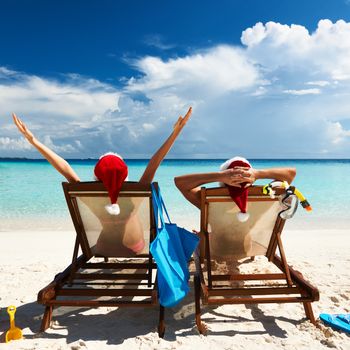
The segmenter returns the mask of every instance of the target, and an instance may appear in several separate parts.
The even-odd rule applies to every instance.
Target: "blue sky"
[[[21,137],[11,123],[10,114],[13,110],[25,120],[40,140],[67,158],[96,157],[105,151],[114,150],[129,158],[148,158],[167,135],[178,115],[185,112],[189,105],[193,105],[193,116],[171,153],[171,157],[223,158],[238,155],[254,158],[350,158],[350,1],[247,1],[75,1],[31,1],[1,0],[0,20],[0,157],[24,156],[37,157],[36,153]]]

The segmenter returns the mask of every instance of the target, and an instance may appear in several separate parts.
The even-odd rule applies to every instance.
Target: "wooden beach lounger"
[[[201,245],[195,254],[196,271],[195,276],[195,293],[196,323],[200,333],[205,333],[205,328],[201,321],[201,311],[200,300],[207,305],[240,304],[276,303],[303,303],[307,318],[315,325],[315,320],[312,309],[311,302],[319,300],[319,293],[317,289],[304,279],[301,273],[292,269],[287,263],[282,243],[281,236],[285,220],[280,218],[278,214],[283,209],[278,198],[272,199],[268,196],[262,194],[262,187],[254,186],[249,189],[248,206],[249,220],[243,223],[237,220],[236,214],[239,210],[229,195],[228,190],[223,187],[219,188],[201,189]],[[240,273],[241,268],[247,268],[247,264],[242,264],[242,258],[251,258],[252,264],[258,263],[253,257],[262,255],[267,257],[275,271],[271,272],[256,273],[256,264],[253,273]],[[278,189],[276,194],[284,194],[284,189]],[[279,255],[275,253],[278,247]]]
[[[156,234],[150,185],[142,185],[138,183],[124,182],[118,198],[121,213],[117,216],[113,216],[107,213],[104,206],[109,204],[108,193],[101,182],[83,182],[75,184],[63,183],[63,187],[70,214],[77,234],[73,255],[72,263],[62,272],[57,275],[53,281],[38,293],[38,302],[46,306],[41,327],[42,332],[49,327],[52,316],[53,308],[58,306],[89,307],[111,306],[122,307],[150,307],[158,305],[156,284],[157,272],[157,267],[149,251],[149,243],[154,239]],[[123,243],[125,239],[125,233],[136,232],[132,230],[138,230],[144,238],[145,244],[144,250],[136,254]],[[164,323],[164,308],[159,305],[160,309],[158,329],[159,336],[163,336],[165,328]],[[79,249],[83,253],[78,257]]]

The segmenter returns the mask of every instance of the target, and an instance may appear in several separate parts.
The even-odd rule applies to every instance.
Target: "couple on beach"
[[[174,180],[177,187],[188,201],[200,208],[200,186],[207,183],[218,182],[228,186],[231,196],[241,210],[239,219],[243,221],[247,220],[246,209],[240,198],[243,192],[257,180],[263,178],[284,181],[291,183],[296,174],[295,168],[280,168],[258,169],[253,168],[245,158],[235,157],[225,162],[218,171],[183,175],[177,176]],[[110,215],[115,215],[115,221],[124,226],[125,233],[123,241],[124,246],[136,253],[143,251],[144,243],[140,236],[135,235],[135,230],[131,230],[128,235],[128,226],[133,227],[138,223],[132,223],[136,216],[130,215],[127,219],[121,214],[117,202],[120,189],[128,174],[127,166],[120,154],[108,152],[101,156],[94,169],[95,180],[102,181],[108,192],[112,204],[106,206],[106,211]],[[49,163],[71,183],[80,182],[80,178],[66,160],[65,160],[39,141],[19,118],[13,113],[13,120],[18,129],[29,142],[46,158]],[[142,184],[151,184],[158,168],[191,116],[192,108],[190,107],[185,116],[178,118],[170,135],[151,158],[138,182]]]

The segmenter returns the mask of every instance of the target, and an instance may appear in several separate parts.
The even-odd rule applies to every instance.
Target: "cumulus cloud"
[[[126,90],[130,92],[136,91],[165,107],[165,97],[170,100],[175,98],[178,105],[185,105],[186,100],[195,106],[194,111],[200,115],[200,120],[194,117],[187,129],[188,140],[193,140],[185,145],[194,156],[225,157],[238,153],[252,157],[320,157],[324,155],[347,156],[350,146],[347,131],[339,128],[338,122],[350,113],[348,76],[350,72],[346,57],[350,55],[350,24],[341,20],[335,23],[321,19],[315,32],[310,32],[302,25],[287,25],[271,22],[265,24],[259,23],[243,32],[241,40],[244,47],[227,46],[216,46],[202,52],[195,52],[184,57],[163,60],[157,57],[145,57],[135,62],[135,66],[142,74],[142,78],[130,78]]]
[[[242,43],[246,46],[248,55],[255,60],[269,69],[276,69],[282,67],[286,67],[289,69],[297,69],[307,71],[312,75],[314,73],[324,73],[327,77],[338,80],[345,80],[350,79],[350,62],[348,58],[350,53],[350,24],[341,19],[334,23],[329,20],[325,19],[319,21],[317,28],[312,34],[303,25],[285,25],[273,22],[269,22],[265,24],[259,23],[243,31],[241,38]]]
[[[0,73],[0,101],[1,123],[0,135],[2,139],[0,147],[3,151],[1,155],[8,155],[21,156],[25,154],[31,156],[36,154],[33,149],[25,139],[18,139],[18,131],[12,122],[11,112],[15,112],[18,116],[23,118],[29,128],[47,145],[55,151],[64,155],[77,157],[81,151],[79,140],[75,141],[76,137],[80,137],[85,133],[81,126],[93,123],[94,118],[102,119],[118,109],[119,92],[113,87],[90,78],[85,78],[75,74],[66,75],[60,81],[14,71],[1,66]]]
[[[0,149],[7,150],[29,150],[31,147],[29,143],[26,140],[18,138],[0,137]]]
[[[92,79],[73,74],[67,75],[60,81],[26,74],[1,67],[0,72],[0,113],[1,117],[0,140],[0,157],[17,156],[39,157],[38,153],[19,133],[12,121],[11,112],[15,112],[22,119],[37,138],[54,151],[65,157],[76,158],[98,157],[108,151],[117,151],[127,157],[147,157],[155,151],[154,143],[158,140],[164,140],[179,114],[179,110],[184,111],[189,104],[184,104],[178,97],[169,95],[158,98],[153,101],[147,99],[141,101],[132,94]]]
[[[125,85],[119,89],[93,79],[71,74],[57,81],[0,68],[0,112],[4,117],[14,111],[24,116],[28,125],[39,138],[63,156],[72,157],[97,157],[106,151],[115,151],[127,158],[138,158],[149,157],[166,138],[180,113],[184,114],[189,106],[193,105],[193,115],[172,151],[171,156],[184,158],[189,157],[223,158],[238,155],[254,158],[293,157],[299,158],[326,157],[347,157],[350,153],[350,62],[347,58],[350,54],[350,24],[340,20],[335,23],[322,19],[313,33],[301,25],[285,25],[273,22],[259,23],[243,31],[241,38],[243,46],[219,45],[203,50],[197,50],[181,57],[163,58],[155,56],[146,56],[129,62],[139,73],[133,77],[123,77]],[[0,148],[3,155],[35,155],[26,142],[18,137],[18,132],[9,120],[1,119]]]
[[[337,145],[338,144],[342,143],[350,139],[350,130],[348,130],[344,129],[340,122],[333,122],[335,123],[330,123],[328,129],[328,133],[332,143]]]
[[[92,79],[85,79],[76,75],[70,75],[65,77],[65,81],[61,82],[44,78],[3,69],[0,73],[0,103],[2,107],[2,113],[9,114],[14,110],[20,114],[25,112],[34,113],[42,113],[42,120],[45,114],[54,115],[58,115],[64,117],[70,117],[74,116],[78,119],[93,115],[98,114],[107,109],[116,110],[118,95],[116,90],[109,86]]]
[[[313,94],[311,95],[320,94],[321,92],[321,90],[317,88],[314,88],[310,89],[292,90],[294,89],[286,90],[282,91],[287,94],[296,95],[306,95]]]
[[[201,97],[216,96],[228,92],[241,90],[253,86],[259,78],[258,70],[247,58],[242,50],[236,47],[224,46],[218,46],[208,50],[183,57],[164,61],[157,57],[145,57],[134,62],[135,67],[143,73],[143,77],[139,79],[131,78],[128,83],[127,91],[144,91],[151,95],[152,92],[157,93],[162,90],[180,97],[186,97],[191,96],[197,99]]]

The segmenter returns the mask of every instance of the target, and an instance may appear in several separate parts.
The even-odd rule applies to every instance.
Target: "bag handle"
[[[162,196],[160,192],[160,188],[158,186],[158,193],[160,202],[162,206],[162,209],[165,211],[166,215],[167,218],[169,223],[171,224],[172,223],[171,221],[166,207]]]
[[[152,182],[151,186],[152,192],[152,200],[154,209],[154,213],[156,228],[158,232],[159,229],[158,225],[159,227],[158,217],[160,218],[161,226],[162,227],[164,227],[165,223],[164,224],[164,219],[161,206],[159,203],[159,201],[156,190]]]
[[[155,213],[157,227],[158,225],[158,214],[159,212],[159,216],[162,226],[163,227],[165,223],[163,213],[164,210],[165,212],[169,223],[171,223],[171,221],[167,210],[163,199],[160,192],[160,188],[158,186],[158,194],[155,188],[153,183],[151,184],[152,192],[152,196],[154,208],[158,210]]]

